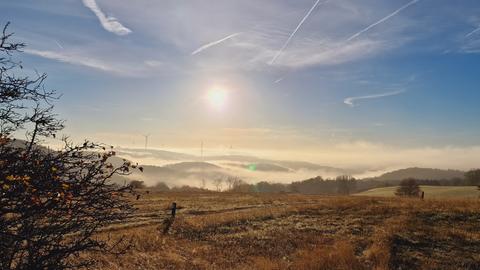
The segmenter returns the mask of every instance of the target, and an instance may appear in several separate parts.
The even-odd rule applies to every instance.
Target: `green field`
[[[476,186],[420,186],[421,190],[425,192],[425,198],[479,198],[480,194]],[[394,193],[397,188],[396,186],[392,187],[377,188],[358,193],[354,195],[365,196],[391,197],[395,196]]]

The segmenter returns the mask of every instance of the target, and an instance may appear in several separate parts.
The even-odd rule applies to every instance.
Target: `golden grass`
[[[299,251],[297,256],[293,262],[291,268],[301,270],[325,270],[329,269],[334,270],[345,270],[349,269],[354,270],[359,270],[366,269],[365,267],[356,256],[352,243],[340,240],[342,241],[337,242],[332,246],[319,246],[313,249]]]
[[[125,256],[117,257],[95,253],[83,255],[97,258],[99,262],[98,269],[332,269],[446,269],[480,269],[480,202],[476,200],[456,200],[452,201],[387,198],[310,196],[283,194],[279,195],[223,194],[186,194],[152,193],[135,202],[138,208],[137,217],[124,224],[118,224],[116,229],[101,233],[99,237],[126,235],[132,239],[134,246]],[[168,215],[167,207],[174,200],[182,208],[168,233],[164,235],[162,222]]]

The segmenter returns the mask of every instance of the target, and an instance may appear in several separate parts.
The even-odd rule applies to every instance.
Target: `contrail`
[[[60,49],[64,49],[64,47],[56,40],[54,40],[54,41]]]
[[[317,0],[311,8],[303,18],[292,33],[291,33],[289,37],[282,47],[273,58],[269,63],[271,65],[273,64],[286,48],[294,36],[303,24],[306,21],[313,11],[319,4],[320,0]],[[331,0],[327,0],[323,2],[320,4],[324,4],[330,1]]]
[[[221,43],[241,34],[240,31],[239,33],[235,33],[228,36],[219,40],[206,44],[202,46],[196,50],[191,53],[191,55],[195,55],[213,46],[215,46]]]
[[[344,99],[344,103],[349,106],[352,107],[356,106],[355,105],[354,102],[357,100],[368,99],[372,99],[386,97],[391,96],[398,95],[407,91],[404,90],[399,90],[397,91],[379,94],[363,96],[355,97],[349,97]]]
[[[465,36],[465,37],[469,37],[479,31],[480,31],[480,27],[476,29],[475,29],[466,35]]]
[[[377,25],[386,21],[392,17],[396,15],[403,10],[416,3],[421,0],[413,0],[393,12],[385,17],[376,22],[372,24],[360,31],[348,38],[347,41],[350,41],[354,39]]]

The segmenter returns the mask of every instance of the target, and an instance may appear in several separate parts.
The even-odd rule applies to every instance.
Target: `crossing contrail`
[[[403,10],[416,3],[421,0],[413,0],[393,12],[385,17],[376,22],[372,24],[360,31],[356,33],[347,39],[347,41],[350,41],[356,38],[365,32],[366,32],[377,25],[386,21],[399,13]]]
[[[269,63],[271,65],[273,64],[282,53],[288,45],[297,32],[303,24],[308,18],[316,7],[319,5],[320,1],[321,0],[317,0],[311,8],[303,18],[292,33],[291,33],[289,37],[282,47],[276,54]],[[324,4],[330,1],[331,0],[327,0],[323,2],[320,4]]]
[[[240,34],[241,33],[235,33],[216,41],[212,42],[209,43],[202,46],[191,53],[191,55],[194,55],[199,53],[211,47],[219,44],[236,36]]]

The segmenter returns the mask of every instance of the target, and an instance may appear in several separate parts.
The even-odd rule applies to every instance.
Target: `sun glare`
[[[215,109],[220,110],[224,108],[227,102],[227,91],[224,89],[215,87],[210,89],[207,94],[207,101],[210,106]]]

